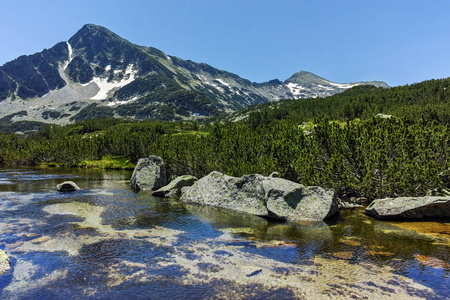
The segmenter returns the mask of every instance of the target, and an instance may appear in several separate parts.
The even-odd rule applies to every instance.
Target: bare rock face
[[[196,177],[189,175],[185,175],[177,177],[173,180],[167,185],[157,190],[152,193],[153,196],[171,198],[169,197],[174,197],[181,196],[183,187],[189,187],[193,185],[198,179]]]
[[[187,203],[191,203],[207,205],[239,211],[261,216],[267,216],[269,213],[265,204],[264,193],[262,189],[262,184],[263,176],[257,175],[249,175],[242,178],[231,177],[218,172],[213,172],[199,180],[182,196],[181,201]]]
[[[138,190],[155,190],[167,185],[167,178],[165,166],[164,162],[162,158],[158,156],[153,155],[147,158],[141,158],[138,162],[136,166],[132,175],[130,184],[133,189]]]
[[[11,269],[11,264],[10,259],[8,255],[5,251],[1,250],[0,251],[0,276],[7,272],[7,271]]]
[[[77,185],[77,184],[71,181],[67,181],[57,185],[57,190],[61,192],[72,192],[81,190]]]
[[[365,213],[377,219],[389,220],[408,219],[437,218],[446,218],[450,217],[450,197],[425,196],[427,197],[410,197],[388,198],[375,200],[366,208]]]
[[[327,190],[320,187],[309,187],[281,178],[265,177],[258,174],[247,175],[242,177],[231,177],[218,172],[213,172],[199,180],[188,190],[183,195],[180,200],[185,203],[191,203],[219,207],[275,219],[279,220],[296,221],[321,221],[335,214],[338,210],[336,194],[333,190]]]

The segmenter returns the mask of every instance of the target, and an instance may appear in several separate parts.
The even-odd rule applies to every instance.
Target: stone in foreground
[[[183,187],[189,187],[193,185],[198,179],[196,177],[189,175],[182,175],[184,176],[180,176],[173,180],[167,185],[157,190],[152,193],[153,196],[171,198],[169,197],[174,197],[181,196]]]
[[[57,185],[57,190],[61,192],[72,192],[81,190],[74,182],[70,181],[67,181]]]
[[[167,178],[165,166],[164,162],[162,158],[158,156],[153,155],[147,158],[140,158],[136,166],[132,175],[130,184],[133,189],[138,190],[155,190],[167,185]]]
[[[212,172],[207,176],[200,179],[182,196],[180,200],[185,203],[191,203],[219,207],[247,213],[259,216],[288,221],[321,221],[329,217],[338,212],[338,208],[335,191],[316,187],[309,187],[285,179],[279,178],[265,177],[258,174],[247,175],[242,177],[231,177],[218,172]]]
[[[365,213],[377,219],[389,220],[408,219],[437,218],[446,218],[450,217],[450,197],[426,196],[428,197],[410,197],[388,198],[375,200],[366,208]]]
[[[8,255],[5,251],[1,250],[0,251],[0,276],[7,272],[7,271],[11,269],[11,266],[10,259]]]

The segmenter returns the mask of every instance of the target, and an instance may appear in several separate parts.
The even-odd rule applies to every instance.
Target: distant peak
[[[300,78],[304,77],[311,78],[309,77],[321,78],[321,77],[311,72],[302,70],[303,71],[300,71],[291,76],[291,78]]]
[[[313,73],[306,71],[303,70],[294,74],[288,79],[284,82],[287,83],[298,83],[300,84],[305,83],[309,83],[321,81],[326,81],[325,79]]]
[[[303,70],[302,70],[298,72],[293,75],[300,75],[298,76],[305,75],[316,75],[311,72]]]

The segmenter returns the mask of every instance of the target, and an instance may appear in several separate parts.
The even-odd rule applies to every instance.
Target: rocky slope
[[[198,116],[212,116],[232,111],[251,105],[284,99],[303,98],[333,95],[356,85],[365,84],[388,87],[384,82],[375,82],[342,84],[334,83],[308,72],[303,71],[295,74],[284,82],[277,80],[261,83],[255,83],[228,72],[216,69],[204,63],[197,63],[168,55],[155,48],[138,46],[122,38],[105,28],[88,23],[66,42],[60,42],[51,48],[29,56],[22,56],[0,67],[0,119],[11,121],[41,121],[51,123],[64,123],[96,117],[127,117],[139,119],[153,118],[167,120],[190,118]]]

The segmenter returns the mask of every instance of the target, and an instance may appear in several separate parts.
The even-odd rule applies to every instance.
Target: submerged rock
[[[71,181],[67,181],[57,185],[57,190],[61,192],[70,192],[82,190],[77,186],[77,184]]]
[[[140,158],[136,166],[132,175],[130,184],[133,189],[137,190],[155,190],[161,188],[167,184],[167,178],[165,166],[164,162],[162,158],[158,156],[153,155],[147,158]]]
[[[11,269],[11,264],[10,259],[8,255],[5,251],[1,250],[0,251],[0,276],[7,272],[7,271]]]
[[[450,217],[450,197],[426,196],[428,197],[410,197],[388,198],[375,200],[366,208],[365,213],[377,219],[391,220],[404,219],[416,219],[429,218]]]
[[[207,176],[200,179],[181,197],[181,202],[214,206],[271,218],[279,220],[296,221],[320,221],[331,216],[337,212],[338,208],[335,191],[316,187],[308,187],[285,179],[279,178],[265,177],[258,174],[247,175],[242,177],[231,177],[218,172],[212,172]]]
[[[180,176],[173,180],[167,185],[157,190],[152,193],[153,196],[162,197],[174,197],[181,196],[183,187],[189,187],[193,185],[198,179],[196,177],[189,175],[182,175],[184,176]]]
[[[430,266],[436,269],[450,269],[450,264],[445,261],[439,259],[434,257],[424,256],[426,255],[424,255],[417,254],[413,256],[421,263],[425,265]]]

